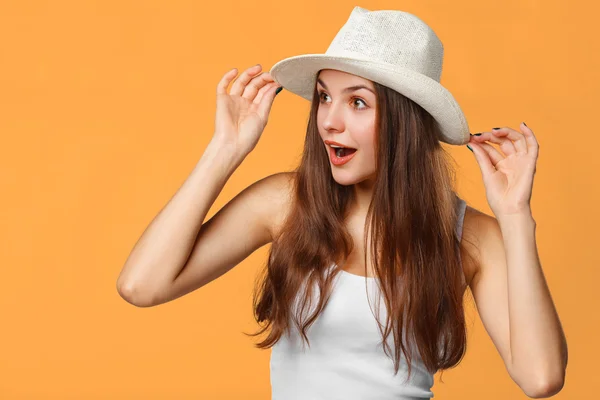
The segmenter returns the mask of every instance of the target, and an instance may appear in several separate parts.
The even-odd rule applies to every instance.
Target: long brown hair
[[[408,379],[411,373],[412,352],[400,334],[412,333],[423,363],[431,373],[457,365],[465,354],[467,333],[463,306],[464,284],[456,226],[457,222],[457,197],[454,191],[455,177],[451,158],[438,139],[439,127],[430,114],[416,103],[390,88],[373,81],[377,98],[376,137],[377,173],[371,202],[366,215],[364,250],[370,247],[374,273],[385,301],[387,316],[384,331],[379,323],[385,354],[389,356],[390,349],[386,339],[392,332],[395,344],[394,363],[395,374],[399,371],[400,349],[408,362]],[[330,265],[344,265],[353,248],[353,240],[344,222],[354,195],[353,187],[340,185],[333,179],[329,162],[316,122],[320,99],[315,86],[301,162],[294,172],[292,206],[281,229],[273,240],[264,272],[255,286],[253,305],[255,317],[261,328],[251,336],[259,335],[271,328],[266,338],[255,346],[262,349],[273,346],[293,323],[303,339],[310,345],[306,330],[316,319],[327,303],[338,268],[328,273]],[[319,292],[317,308],[303,320],[304,313],[311,302],[315,283]],[[295,313],[292,305],[299,299],[299,309]],[[369,241],[369,229],[374,240]],[[364,261],[367,266],[367,250]]]

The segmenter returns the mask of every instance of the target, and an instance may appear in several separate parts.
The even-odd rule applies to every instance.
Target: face
[[[341,185],[347,185],[360,184],[369,187],[372,183],[376,170],[375,146],[376,100],[375,90],[372,82],[352,74],[336,70],[325,69],[319,73],[317,83],[317,90],[319,101],[317,116],[317,122],[320,135],[331,166],[334,179]],[[332,148],[324,142],[327,140],[337,142],[344,146],[357,149],[350,160],[342,165],[335,165],[332,159]],[[355,86],[363,86],[367,88],[346,89]]]

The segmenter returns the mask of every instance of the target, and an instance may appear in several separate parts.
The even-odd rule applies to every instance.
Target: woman
[[[532,131],[523,123],[520,131],[506,127],[470,136],[464,114],[450,93],[439,84],[444,48],[434,32],[416,16],[400,11],[370,11],[356,6],[325,54],[300,55],[278,62],[269,73],[260,73],[260,65],[245,70],[234,83],[228,95],[226,89],[238,72],[234,69],[224,75],[217,88],[217,113],[213,138],[191,176],[139,239],[119,277],[119,293],[133,305],[150,306],[167,302],[199,288],[227,272],[262,245],[272,242],[268,263],[254,299],[255,316],[263,326],[254,336],[270,330],[258,347],[271,348],[271,379],[273,399],[407,399],[432,398],[433,373],[456,366],[467,351],[463,298],[467,285],[473,294],[483,323],[513,379],[529,397],[548,397],[562,389],[567,359],[566,341],[541,270],[535,240],[535,224],[529,204],[539,145]],[[267,123],[273,99],[282,87],[312,102],[302,162],[294,171],[272,175],[247,187],[206,223],[200,224],[230,175],[255,147]],[[455,145],[468,144],[480,166],[493,218],[468,206],[455,194],[452,168],[441,142]],[[499,144],[503,155],[489,143]]]

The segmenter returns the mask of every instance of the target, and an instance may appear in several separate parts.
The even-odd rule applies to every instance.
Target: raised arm
[[[271,201],[276,201],[282,180],[287,177],[286,173],[272,175],[249,186],[221,210],[209,221],[203,224],[208,211],[231,175],[256,145],[265,127],[278,84],[266,73],[255,76],[260,69],[248,68],[234,83],[229,95],[226,90],[228,85],[235,76],[235,69],[225,74],[217,86],[217,111],[214,136],[191,174],[174,196],[153,220],[136,243],[117,280],[117,290],[124,299],[135,305],[143,307],[155,305],[173,299],[200,287],[226,272],[258,248],[270,240],[272,219],[279,209]]]

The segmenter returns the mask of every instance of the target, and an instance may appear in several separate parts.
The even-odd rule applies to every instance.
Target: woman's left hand
[[[481,170],[486,191],[487,200],[497,218],[514,214],[531,213],[530,202],[539,149],[538,143],[532,130],[522,122],[521,127],[522,132],[506,127],[485,132],[478,136],[472,135],[468,144],[472,149]],[[491,145],[487,142],[498,144],[504,155]]]

